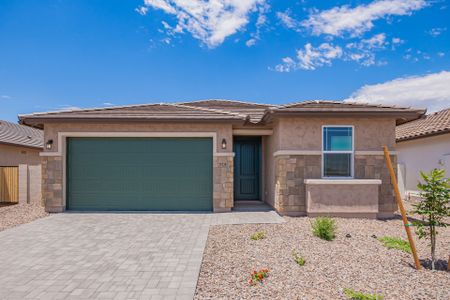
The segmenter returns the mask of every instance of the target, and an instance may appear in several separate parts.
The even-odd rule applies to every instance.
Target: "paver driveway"
[[[210,224],[255,223],[283,223],[283,219],[273,212],[237,212],[226,214],[141,214],[137,213],[83,214],[68,213],[55,215],[0,232],[0,299],[72,299],[93,298],[126,299],[192,299],[194,294]]]

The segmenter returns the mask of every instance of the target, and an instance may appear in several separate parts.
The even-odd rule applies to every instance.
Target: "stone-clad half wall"
[[[307,215],[306,200],[306,192],[305,179],[321,179],[321,155],[282,155],[275,158],[275,185],[274,208],[282,214],[294,216]],[[355,179],[380,179],[382,184],[378,186],[378,211],[377,218],[392,217],[397,208],[389,175],[383,155],[355,155]],[[391,159],[394,165],[396,165],[396,155],[391,155]]]

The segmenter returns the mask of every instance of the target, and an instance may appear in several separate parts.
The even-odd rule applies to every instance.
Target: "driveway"
[[[131,213],[74,213],[58,214],[0,232],[0,299],[90,299],[94,298],[121,299],[193,299],[210,225],[221,224],[265,223],[280,223],[284,220],[271,210],[270,212],[238,212],[219,214],[163,214]]]

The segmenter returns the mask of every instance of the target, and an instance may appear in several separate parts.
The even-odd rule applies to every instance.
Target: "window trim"
[[[322,125],[321,130],[321,178],[326,179],[354,179],[354,158],[355,146],[354,142],[355,138],[355,132],[354,125],[334,125],[330,124],[328,125]],[[324,129],[330,127],[348,127],[352,129],[352,150],[340,151],[336,151],[324,150]],[[324,154],[329,154],[327,153],[342,154],[351,154],[351,167],[350,165],[351,171],[351,176],[324,176]]]

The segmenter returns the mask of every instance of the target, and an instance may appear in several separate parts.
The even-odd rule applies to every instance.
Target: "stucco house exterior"
[[[398,169],[399,187],[403,196],[409,200],[415,200],[419,195],[417,185],[420,179],[420,171],[428,172],[434,168],[445,168],[447,176],[450,176],[450,107],[438,112],[427,115],[422,118],[397,126],[396,130],[396,134],[398,157]]]
[[[43,151],[43,132],[42,130],[1,120],[0,123],[0,202],[21,203],[41,203],[41,158],[39,154]]]
[[[47,212],[61,212],[67,210],[197,210],[220,212],[231,211],[236,201],[263,201],[283,215],[329,215],[380,218],[392,216],[396,208],[389,176],[383,157],[382,146],[387,145],[392,152],[392,161],[397,162],[395,147],[395,125],[419,118],[426,111],[417,109],[327,101],[307,101],[284,105],[269,105],[227,100],[203,100],[191,102],[152,104],[19,115],[20,123],[44,129],[45,148],[42,153],[43,173],[42,186]]]

